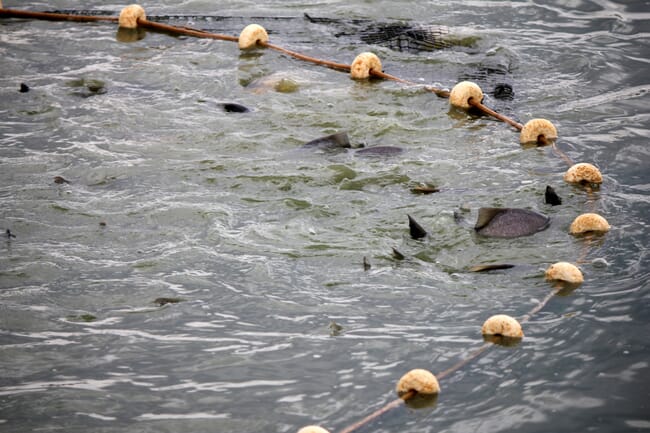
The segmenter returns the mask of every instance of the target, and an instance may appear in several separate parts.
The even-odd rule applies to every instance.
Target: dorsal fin
[[[480,208],[478,213],[478,217],[474,229],[478,231],[490,223],[493,218],[500,213],[506,210],[502,208]]]
[[[407,215],[409,223],[409,228],[411,237],[414,239],[419,239],[424,238],[427,234],[426,230],[414,219],[409,215]]]

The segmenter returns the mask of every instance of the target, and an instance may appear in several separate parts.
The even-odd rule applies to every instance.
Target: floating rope
[[[61,13],[45,12],[36,12],[2,8],[0,3],[0,16],[4,17],[27,18],[52,21],[64,21],[87,22],[119,22],[119,17],[103,16],[77,15]]]
[[[266,29],[256,24],[248,25],[238,37],[218,34],[189,27],[178,27],[147,20],[144,9],[138,5],[127,6],[121,12],[119,17],[42,12],[32,12],[3,8],[0,0],[0,17],[29,18],[56,21],[97,22],[118,22],[121,30],[135,30],[142,28],[172,34],[237,42],[241,50],[259,47],[272,49],[296,59],[338,70],[349,72],[353,79],[380,78],[414,86],[420,85],[383,72],[379,57],[371,53],[362,53],[349,65],[315,58],[269,43]],[[501,314],[493,316],[484,322],[481,331],[486,342],[459,361],[436,376],[426,370],[418,369],[412,370],[402,377],[396,387],[399,397],[355,423],[343,429],[340,433],[350,433],[406,402],[422,396],[437,397],[440,389],[438,380],[442,380],[480,356],[496,344],[510,345],[518,343],[524,336],[520,323],[526,323],[538,312],[567,284],[572,288],[581,284],[584,280],[582,273],[575,265],[565,262],[559,262],[549,266],[545,273],[546,280],[559,282],[542,300],[518,321],[511,317]],[[451,91],[429,86],[422,87],[440,97],[449,98],[451,106],[465,110],[472,108],[503,122],[520,131],[520,144],[551,145],[553,150],[570,166],[563,178],[567,183],[585,185],[591,203],[596,203],[592,198],[592,186],[602,184],[602,175],[596,167],[587,163],[574,164],[556,145],[558,135],[555,126],[547,119],[532,119],[523,125],[497,112],[482,104],[483,92],[477,84],[467,81],[459,82]],[[588,235],[587,247],[592,235],[606,233],[611,227],[602,216],[592,212],[578,216],[571,225],[569,232],[573,235]],[[300,429],[299,433],[328,433],[320,426],[308,426]]]
[[[518,344],[524,336],[521,324],[527,322],[535,314],[541,310],[558,292],[560,288],[554,288],[532,309],[518,321],[512,317],[502,314],[492,316],[485,321],[481,330],[486,342],[458,362],[435,376],[437,389],[436,395],[439,391],[438,381],[443,379],[462,368],[482,355],[495,345],[503,345],[507,346]],[[397,399],[391,401],[357,422],[343,429],[338,433],[350,433],[366,425],[392,410],[400,407],[410,399],[420,395],[421,391],[413,387]],[[400,386],[401,380],[398,384],[398,391]]]

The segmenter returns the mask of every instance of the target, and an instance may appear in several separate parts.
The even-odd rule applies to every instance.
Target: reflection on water
[[[548,148],[520,148],[516,132],[501,123],[448,109],[447,101],[414,87],[381,81],[357,82],[340,73],[260,50],[240,54],[235,44],[147,33],[122,44],[113,25],[1,20],[0,186],[2,233],[11,232],[0,243],[0,422],[7,433],[64,428],[70,431],[294,431],[311,423],[339,431],[394,398],[395,381],[413,367],[441,373],[483,345],[479,327],[488,316],[500,313],[522,318],[554,288],[544,280],[544,268],[556,261],[578,261],[586,283],[551,300],[524,325],[525,339],[513,347],[494,346],[441,381],[442,391],[434,408],[399,407],[364,429],[376,431],[628,431],[648,429],[648,235],[648,153],[647,3],[583,2],[446,2],[431,4],[340,2],[310,5],[288,1],[261,6],[242,0],[223,7],[221,20],[209,2],[159,2],[147,14],[172,17],[168,21],[235,35],[253,16],[269,29],[274,43],[343,63],[369,48],[379,55],[386,71],[410,80],[450,88],[461,77],[473,76],[487,85],[506,77],[515,97],[503,100],[488,94],[485,102],[522,122],[534,117],[548,117],[559,128],[558,146],[575,161],[597,164],[606,180],[592,195],[561,180],[567,164]],[[375,21],[443,25],[473,40],[471,46],[415,53],[365,43],[354,33]],[[534,210],[552,218],[548,230],[518,239],[486,239],[454,221],[455,209],[474,222],[481,207],[512,207]],[[330,152],[300,148],[304,143],[346,130],[352,145],[401,147],[402,153],[360,159],[351,148]],[[567,235],[575,216],[589,210],[603,214],[614,228],[595,243]],[[410,238],[407,215],[412,215],[428,233],[422,240]],[[75,8],[77,3],[29,3],[34,10]],[[558,207],[544,203],[547,184],[563,199]],[[514,264],[511,268],[472,273],[473,265]],[[305,21],[304,14],[342,20],[343,24]],[[431,185],[437,193],[412,194],[415,185]],[[248,83],[272,83],[266,92],[251,91]],[[223,110],[228,103],[248,107],[249,113]],[[91,1],[82,8],[107,10],[106,5]]]

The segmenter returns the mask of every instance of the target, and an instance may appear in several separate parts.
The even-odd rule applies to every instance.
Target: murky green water
[[[322,2],[308,5],[285,0],[257,5],[245,0],[218,7],[208,1],[161,2],[145,6],[149,15],[194,15],[170,21],[234,35],[253,17],[270,30],[272,43],[347,64],[360,52],[371,49],[381,57],[385,71],[413,81],[445,87],[495,61],[509,64],[515,96],[510,102],[488,97],[487,103],[522,122],[539,116],[552,120],[561,134],[557,145],[575,161],[595,163],[606,177],[603,186],[592,195],[561,180],[568,165],[549,148],[522,149],[515,130],[499,122],[450,110],[446,101],[420,89],[383,81],[355,82],[343,73],[296,61],[272,51],[239,52],[235,44],[150,33],[136,43],[119,43],[113,25],[0,20],[0,228],[15,234],[0,244],[0,427],[2,431],[291,432],[312,423],[337,432],[393,399],[396,380],[413,367],[442,372],[481,345],[480,324],[493,313],[523,316],[552,290],[542,273],[551,262],[580,260],[586,283],[568,295],[554,298],[524,326],[526,337],[517,348],[496,348],[441,381],[442,392],[434,409],[396,409],[360,430],[369,432],[568,431],[622,432],[650,430],[648,221],[650,185],[648,78],[650,3],[589,1],[555,2]],[[366,45],[353,35],[302,19],[303,12],[319,17],[448,25],[455,33],[480,37],[474,46],[419,54]],[[485,205],[535,209],[553,218],[549,230],[517,239],[484,239],[454,222],[453,211],[466,207],[470,223]],[[303,142],[344,130],[354,144],[400,146],[404,153],[387,157],[361,157],[353,151],[326,152],[300,148]],[[568,226],[577,215],[593,210],[606,217],[614,229],[593,243],[568,235]],[[269,76],[290,79],[289,92],[254,91],[246,85]],[[38,10],[80,9],[78,2],[4,2],[5,6]],[[468,273],[470,265],[514,262],[516,268],[486,274]],[[430,233],[423,241],[409,238],[407,213],[417,219]],[[564,201],[560,207],[544,204],[545,185],[552,185]],[[435,195],[412,194],[409,189],[424,182],[441,188]],[[118,11],[122,5],[89,0],[82,8]],[[251,107],[251,113],[226,113],[220,106],[227,101]],[[332,320],[344,328],[335,336],[328,327]],[[392,247],[406,255],[404,261],[393,258]],[[160,306],[159,297],[182,301]],[[60,175],[70,183],[53,182]]]

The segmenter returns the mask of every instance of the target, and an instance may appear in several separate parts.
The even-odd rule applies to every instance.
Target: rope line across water
[[[458,83],[451,92],[431,86],[423,86],[383,72],[379,59],[372,53],[364,53],[358,57],[352,65],[323,60],[289,50],[268,42],[268,36],[262,26],[252,25],[257,27],[254,31],[261,31],[264,37],[253,41],[252,46],[271,49],[299,60],[334,69],[352,73],[356,62],[366,62],[366,56],[374,67],[366,65],[363,77],[370,76],[413,86],[418,86],[440,97],[449,98],[453,106],[464,109],[475,108],[481,112],[505,123],[520,131],[522,144],[530,140],[539,145],[550,145],[553,152],[561,157],[571,167],[565,175],[566,182],[584,185],[593,211],[595,207],[595,201],[592,185],[602,183],[602,177],[597,169],[589,164],[576,164],[556,146],[557,133],[554,126],[544,119],[534,119],[523,125],[497,112],[482,104],[482,92],[476,84],[468,82]],[[241,39],[245,29],[239,37],[219,34],[189,27],[180,27],[147,20],[143,9],[137,5],[126,6],[119,17],[45,12],[36,12],[2,8],[0,1],[0,17],[57,21],[122,23],[123,14],[130,15],[131,23],[127,26],[133,28],[138,27],[170,34],[236,42],[242,47]],[[578,264],[584,260],[594,232],[601,233],[608,231],[610,226],[600,215],[593,214],[584,214],[577,218],[571,228],[571,234],[588,233]],[[417,389],[411,389],[362,419],[340,431],[340,433],[350,433],[369,423],[388,412],[400,406],[420,393]],[[468,352],[467,356],[433,377],[436,386],[435,395],[437,395],[438,379],[444,379],[482,355],[494,346],[494,342],[486,342],[478,348]],[[560,262],[550,267],[546,274],[546,279],[582,283],[582,273],[571,264]],[[556,286],[526,314],[520,318],[520,323],[526,323],[537,313],[561,290]],[[579,274],[576,280],[562,276],[556,277],[551,271],[554,266],[567,272]],[[301,433],[327,431],[319,427],[311,426],[301,429]],[[520,334],[513,334],[518,338],[523,336],[519,322],[507,316],[499,315],[514,322]],[[584,225],[583,221],[577,222],[582,216],[587,220],[594,220],[601,225],[596,226]],[[496,336],[500,338],[509,336],[504,331]],[[484,325],[484,331],[489,321],[497,316],[492,316]],[[574,225],[579,226],[574,233]]]

